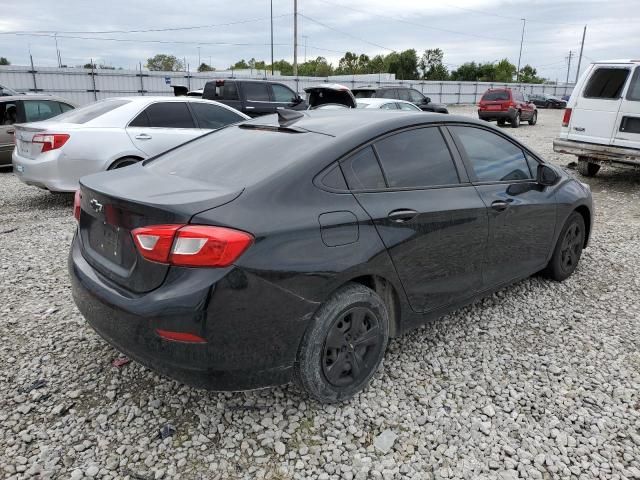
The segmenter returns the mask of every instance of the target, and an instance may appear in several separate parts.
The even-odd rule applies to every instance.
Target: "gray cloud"
[[[451,70],[464,61],[493,61],[506,57],[516,64],[523,16],[527,18],[522,64],[531,63],[545,77],[563,80],[566,73],[566,57],[569,50],[578,51],[583,25],[588,24],[585,60],[609,58],[630,58],[638,55],[636,47],[640,41],[639,18],[637,1],[541,0],[536,2],[515,0],[458,0],[454,4],[430,2],[422,0],[354,0],[347,2],[336,0],[300,0],[300,62],[306,57],[325,56],[335,64],[346,50],[372,55],[408,48],[424,49],[439,47],[445,51],[445,61]],[[170,53],[185,59],[194,69],[198,59],[198,46],[201,60],[223,69],[242,57],[269,60],[269,0],[247,0],[239,2],[200,0],[185,2],[162,0],[112,0],[107,2],[25,0],[3,4],[0,31],[44,31],[38,36],[0,34],[0,55],[8,57],[14,64],[28,64],[29,50],[33,54],[35,64],[42,66],[56,66],[55,41],[50,31],[58,31],[58,42],[64,64],[76,65],[88,62],[89,58],[112,65],[132,68],[156,53]],[[275,58],[292,60],[292,0],[274,0],[274,26]],[[132,33],[61,33],[185,27],[203,25],[219,25],[178,31]],[[251,22],[228,24],[247,20]]]

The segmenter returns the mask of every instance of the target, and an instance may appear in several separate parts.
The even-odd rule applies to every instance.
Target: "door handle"
[[[245,106],[246,111],[247,110],[251,110],[256,108],[252,106],[251,106]]]
[[[144,133],[142,133],[135,136],[135,138],[139,140],[148,140],[152,139],[152,136],[148,134]]]
[[[11,129],[13,130],[7,130],[6,133],[9,134],[14,134],[15,132],[15,130]]]
[[[417,211],[410,209],[398,209],[393,211],[388,214],[388,218],[392,221],[397,223],[401,223],[406,222],[412,219],[418,215]]]
[[[492,201],[491,208],[497,211],[503,211],[507,209],[510,205],[513,200],[512,199],[509,199],[505,200],[497,200],[493,202]]]

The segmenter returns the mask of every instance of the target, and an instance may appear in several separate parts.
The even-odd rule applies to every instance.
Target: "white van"
[[[564,114],[560,136],[554,142],[554,152],[578,155],[578,171],[584,176],[594,176],[603,164],[615,164],[640,167],[640,60],[612,60],[592,63],[580,77],[571,95]]]

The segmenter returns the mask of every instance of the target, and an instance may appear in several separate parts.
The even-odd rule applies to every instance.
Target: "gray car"
[[[35,122],[48,119],[75,108],[75,104],[65,99],[48,95],[17,95],[15,96],[0,96],[0,167],[10,166],[12,161],[11,157],[14,146],[14,123],[20,123]]]

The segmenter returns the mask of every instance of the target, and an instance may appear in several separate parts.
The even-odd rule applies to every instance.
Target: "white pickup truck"
[[[640,168],[640,60],[612,60],[592,63],[581,76],[572,93],[565,111],[559,138],[554,139],[554,152],[573,154],[578,157],[578,171],[585,176],[595,176],[602,164],[616,164]]]

